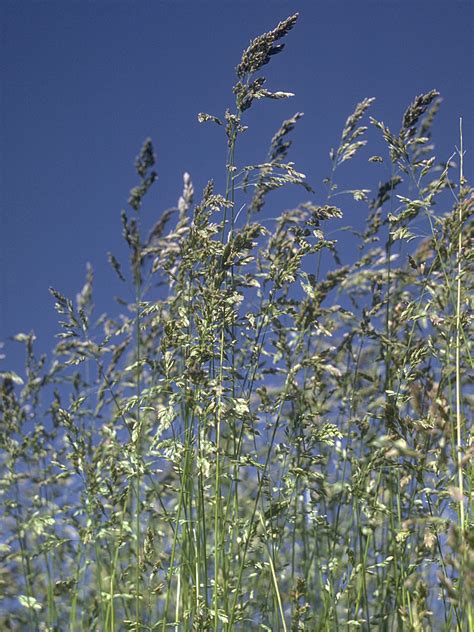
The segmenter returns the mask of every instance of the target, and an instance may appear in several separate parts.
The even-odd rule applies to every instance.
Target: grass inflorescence
[[[238,164],[239,138],[246,130],[244,113],[260,99],[287,99],[292,93],[267,90],[261,71],[281,51],[299,16],[293,15],[250,43],[236,69],[235,106],[221,117],[201,113],[198,120],[222,126],[228,151],[225,190],[217,192],[211,179],[198,197],[187,172],[178,204],[161,215],[147,236],[141,228],[142,203],[157,179],[153,144],[147,139],[135,163],[138,181],[122,214],[123,235],[130,254],[129,270],[110,252],[111,268],[132,291],[121,315],[94,317],[92,267],[75,301],[52,289],[61,329],[51,359],[34,354],[34,334],[17,333],[15,340],[26,348],[25,375],[1,372],[1,488],[3,504],[0,587],[4,597],[0,618],[1,630],[267,631],[406,630],[473,630],[472,597],[474,586],[472,396],[467,389],[471,357],[472,223],[473,193],[465,178],[461,126],[458,152],[441,165],[434,158],[431,128],[441,100],[436,90],[417,97],[404,113],[398,133],[366,114],[375,100],[364,99],[347,119],[337,148],[331,150],[326,192],[318,202],[304,174],[289,160],[290,136],[302,115],[298,113],[282,123],[262,161],[252,165]],[[373,193],[366,189],[340,190],[338,182],[339,165],[364,154],[369,124],[378,128],[387,146],[386,156],[372,155],[368,162],[390,164],[390,174]],[[366,228],[352,232],[360,257],[349,263],[342,262],[333,226],[345,213],[346,200],[367,206]],[[259,220],[270,193],[288,185],[298,186],[307,198],[271,220]]]

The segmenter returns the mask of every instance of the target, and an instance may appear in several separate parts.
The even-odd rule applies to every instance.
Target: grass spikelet
[[[243,54],[240,62],[236,69],[237,76],[241,79],[256,72],[269,62],[272,56],[281,52],[284,48],[284,44],[274,44],[284,37],[295,25],[299,15],[300,14],[296,13],[282,21],[272,30],[253,39]]]

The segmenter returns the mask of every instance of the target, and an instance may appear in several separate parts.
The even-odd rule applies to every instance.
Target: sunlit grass
[[[290,135],[301,114],[284,121],[254,165],[239,164],[239,138],[245,131],[245,112],[259,99],[287,99],[291,93],[268,90],[259,71],[282,49],[281,40],[296,26],[297,14],[251,42],[236,69],[235,106],[221,117],[201,113],[198,120],[222,127],[228,150],[225,191],[218,193],[210,180],[196,202],[191,176],[185,172],[177,207],[163,213],[147,236],[140,227],[142,203],[156,179],[154,147],[147,139],[135,163],[138,182],[122,215],[123,234],[130,253],[129,270],[111,253],[108,259],[130,297],[117,317],[94,317],[92,268],[75,302],[52,289],[61,329],[50,358],[35,356],[33,333],[15,335],[27,352],[24,376],[5,370],[1,375],[2,516],[0,628],[7,630],[153,630],[200,631],[473,630],[474,547],[472,523],[472,395],[466,387],[472,365],[469,310],[472,302],[472,192],[464,177],[462,134],[452,142],[460,148],[442,165],[434,159],[431,127],[440,103],[436,90],[415,98],[396,133],[374,118],[368,119],[388,145],[385,156],[367,154],[367,112],[375,99],[365,98],[345,121],[338,147],[331,151],[324,193],[315,193],[289,157]],[[339,184],[339,166],[351,160],[368,160],[371,168],[387,174],[374,193],[363,187],[346,191]],[[352,231],[360,258],[347,262],[336,241],[346,209],[355,203],[368,212],[364,231]],[[302,204],[264,221],[266,205],[278,198],[272,192],[294,184],[305,194]]]

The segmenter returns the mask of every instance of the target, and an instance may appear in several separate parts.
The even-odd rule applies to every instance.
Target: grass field
[[[344,123],[338,145],[330,154],[329,176],[316,196],[290,156],[291,133],[301,115],[285,120],[272,138],[265,163],[241,165],[238,142],[245,129],[245,113],[259,99],[287,99],[291,94],[267,89],[261,72],[267,63],[277,64],[283,40],[298,20],[295,14],[251,42],[236,69],[233,107],[220,116],[200,113],[202,123],[220,126],[228,149],[226,190],[216,191],[212,179],[197,196],[188,173],[176,207],[164,213],[147,236],[141,229],[141,204],[156,180],[154,148],[147,139],[136,161],[137,184],[122,215],[123,234],[131,256],[127,267],[110,253],[110,265],[133,297],[115,317],[93,315],[93,269],[74,301],[51,289],[61,322],[57,345],[48,358],[35,355],[33,334],[16,334],[27,355],[24,375],[5,370],[0,374],[2,523],[0,591],[4,596],[0,612],[0,630],[97,631],[201,631],[264,630],[275,632],[359,630],[384,631],[472,631],[474,576],[472,396],[468,382],[471,370],[472,236],[473,192],[464,176],[462,120],[451,157],[440,164],[435,158],[431,130],[441,100],[435,90],[415,98],[401,115],[402,125],[396,132],[370,116],[371,98],[364,99]],[[385,155],[372,155],[368,161],[390,167],[391,176],[373,192],[362,189],[345,190],[337,183],[340,164],[360,159],[370,125],[378,129],[386,144]],[[333,229],[344,221],[346,200],[357,200],[367,217],[364,231],[353,231],[360,258],[343,264]],[[267,196],[285,186],[299,187],[304,202],[264,222]]]

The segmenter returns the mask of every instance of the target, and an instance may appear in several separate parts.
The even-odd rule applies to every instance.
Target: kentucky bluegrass
[[[472,395],[467,387],[471,368],[472,230],[473,192],[465,179],[462,125],[457,153],[441,164],[435,159],[431,129],[441,101],[436,90],[416,97],[403,116],[399,132],[367,115],[375,99],[364,99],[346,120],[338,147],[330,151],[326,193],[315,192],[288,157],[300,112],[281,123],[262,162],[239,164],[239,139],[247,130],[244,113],[260,99],[288,99],[292,93],[268,90],[260,71],[280,53],[299,16],[293,15],[250,42],[236,69],[235,106],[219,117],[201,112],[199,121],[222,127],[227,144],[226,191],[218,194],[211,179],[197,200],[190,175],[186,173],[177,206],[163,213],[147,236],[141,229],[142,203],[157,179],[152,141],[146,140],[135,163],[138,181],[120,218],[130,257],[129,270],[110,252],[108,261],[130,295],[118,317],[94,316],[92,268],[74,301],[52,288],[61,331],[50,358],[35,355],[33,333],[14,336],[25,348],[26,366],[22,377],[5,369],[1,374],[1,491],[3,504],[0,587],[4,597],[0,617],[1,630],[77,630],[276,631],[396,630],[473,631],[472,598],[474,587]],[[370,125],[379,130],[387,146],[386,156],[371,155],[369,168],[387,174],[376,190],[339,188],[339,165],[364,158]],[[344,263],[335,236],[346,209],[355,202],[368,211],[364,230],[350,229],[360,257]],[[291,184],[301,188],[308,201],[259,222],[269,194]]]

